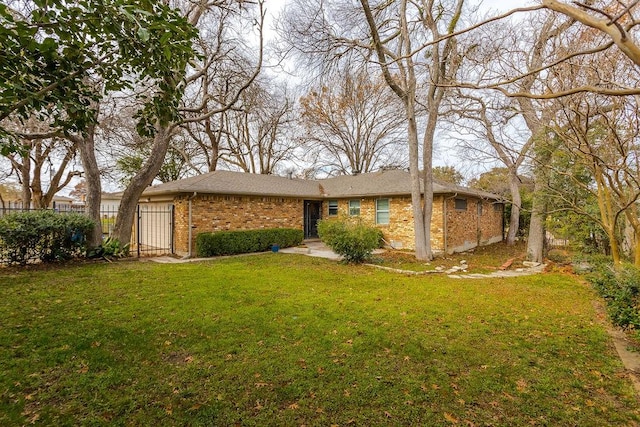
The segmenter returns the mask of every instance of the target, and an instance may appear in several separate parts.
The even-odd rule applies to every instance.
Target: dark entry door
[[[305,239],[314,238],[318,237],[317,227],[317,223],[321,218],[321,208],[322,204],[318,201],[304,201],[304,235]]]

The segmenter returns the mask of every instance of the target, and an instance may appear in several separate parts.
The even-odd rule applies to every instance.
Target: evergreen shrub
[[[322,220],[318,222],[318,231],[320,239],[336,253],[343,256],[345,261],[349,263],[361,263],[371,258],[374,249],[381,247],[382,241],[382,231],[376,228],[364,225],[360,219],[332,219]]]
[[[276,229],[265,229],[233,231],[225,231],[209,233],[201,233],[196,236],[196,252],[198,257],[206,257],[268,251],[272,246],[276,245],[282,248],[299,245],[303,239],[303,231],[298,229],[282,228]]]
[[[84,254],[86,250],[86,235],[93,231],[94,224],[92,220],[86,216],[78,213],[57,213],[53,211],[42,210],[8,214],[0,218],[0,262],[11,265],[17,264],[22,265],[35,261],[49,262],[73,258]]]

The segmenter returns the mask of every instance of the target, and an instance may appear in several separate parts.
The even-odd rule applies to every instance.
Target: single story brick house
[[[140,201],[141,205],[170,207],[173,211],[172,231],[173,251],[180,255],[191,255],[195,249],[195,238],[198,233],[220,231],[286,227],[304,230],[305,239],[317,237],[317,220],[345,216],[361,216],[365,222],[382,230],[386,241],[391,247],[410,249],[414,248],[414,230],[411,204],[409,172],[399,170],[382,170],[378,172],[316,180],[294,179],[270,175],[263,175],[226,171],[217,171],[151,187],[145,190]],[[431,230],[433,251],[450,253],[468,250],[477,246],[498,242],[503,239],[503,204],[497,195],[442,182],[434,182],[434,205]]]

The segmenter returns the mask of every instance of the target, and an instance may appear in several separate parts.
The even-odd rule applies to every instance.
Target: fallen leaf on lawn
[[[83,374],[87,373],[89,370],[89,369],[88,365],[84,365],[76,372]]]
[[[454,416],[450,414],[445,412],[444,414],[444,418],[449,422],[455,424],[459,423],[458,422],[458,419],[454,417]]]
[[[344,390],[344,394],[343,392],[344,397],[350,397],[350,391],[348,390]]]
[[[36,414],[29,418],[29,422],[30,424],[34,424],[39,420],[40,416],[37,412]]]
[[[522,393],[523,392],[525,392],[528,386],[527,381],[523,379],[519,379],[516,384],[517,386],[517,390]]]
[[[315,412],[319,414],[321,414],[325,412],[323,408],[318,407]]]
[[[384,412],[384,413],[387,418],[392,418],[392,415],[387,411]]]
[[[255,387],[257,388],[261,388],[266,387],[270,384],[263,382],[257,382],[259,383],[255,383]]]
[[[172,415],[173,411],[171,406],[167,406],[166,408],[165,406],[165,411],[167,415]]]
[[[171,341],[167,340],[164,342],[165,347],[166,346],[170,346],[172,344]]]
[[[193,356],[189,356],[185,357],[184,361],[185,363],[189,363],[193,361],[194,360]]]
[[[97,341],[93,341],[95,342],[92,342],[91,347],[96,348],[101,346],[101,342]]]
[[[289,409],[295,410],[299,408],[299,405],[297,403],[293,403],[289,405],[288,408]]]

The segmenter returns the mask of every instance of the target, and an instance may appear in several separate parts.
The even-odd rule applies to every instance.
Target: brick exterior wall
[[[290,228],[303,229],[303,200],[294,198],[223,195],[199,195],[191,200],[192,218],[192,253],[195,254],[195,241],[197,233],[234,230],[244,230],[274,228]],[[181,196],[174,199],[175,213],[175,227],[174,231],[175,247],[175,252],[180,255],[186,255],[189,251],[188,243],[189,237],[189,197]]]
[[[400,249],[415,249],[415,238],[411,197],[380,197],[389,200],[389,224],[376,224],[376,201],[380,198],[332,199],[338,201],[338,216],[328,217],[328,200],[323,202],[323,218],[337,218],[349,216],[349,200],[360,200],[361,211],[360,216],[367,225],[374,226],[382,230],[385,240],[395,248]],[[442,196],[434,196],[434,202],[433,217],[431,227],[431,238],[433,251],[442,251],[444,246],[444,240],[442,216]]]
[[[494,209],[492,202],[470,197],[464,197],[467,201],[467,209],[463,211],[456,211],[454,198],[450,196],[434,195],[431,229],[431,237],[432,249],[435,253],[445,251],[449,253],[467,250],[477,246],[498,242],[502,240],[502,205],[498,205],[500,209]],[[411,201],[411,197],[389,197],[389,224],[376,224],[376,198],[336,199],[338,203],[338,215],[332,216],[328,215],[329,200],[324,200],[322,218],[337,218],[349,216],[349,200],[360,200],[360,216],[367,224],[381,229],[386,241],[396,248],[415,249],[415,237]],[[478,202],[482,204],[482,213],[478,216]],[[448,231],[445,236],[445,226]]]
[[[466,196],[450,197],[446,200],[445,210],[446,216],[447,240],[446,244],[448,253],[464,251],[476,247],[501,241],[503,237],[502,223],[503,213],[503,205],[499,204],[494,207],[493,202]],[[456,209],[456,199],[466,200],[466,209]]]

